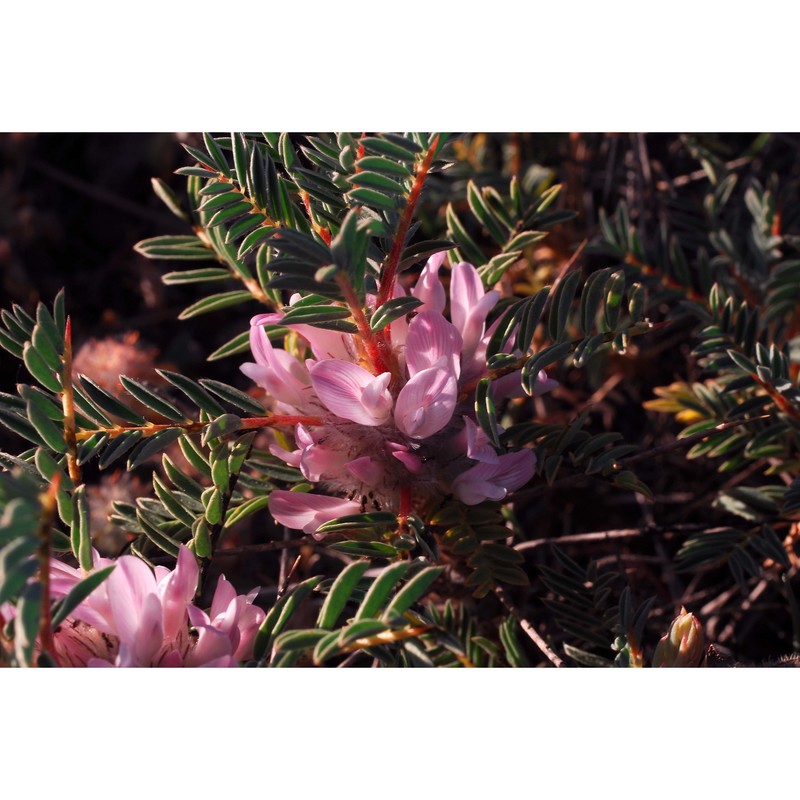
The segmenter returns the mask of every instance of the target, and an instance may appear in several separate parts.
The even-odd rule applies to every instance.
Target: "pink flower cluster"
[[[193,604],[199,573],[198,561],[185,546],[181,546],[175,570],[157,566],[154,571],[139,558],[125,555],[115,560],[95,558],[95,569],[116,564],[111,574],[54,632],[55,657],[61,666],[115,667],[232,667],[251,657],[254,639],[265,613],[253,604],[257,589],[246,596],[238,595],[232,585],[221,575],[208,614]],[[54,599],[66,595],[83,577],[81,571],[54,560],[51,564],[51,593]]]
[[[276,414],[306,418],[295,426],[295,450],[286,450],[275,443],[270,452],[301,471],[307,480],[335,496],[274,490],[270,496],[270,510],[278,522],[313,534],[324,523],[338,517],[374,509],[406,513],[451,493],[468,506],[490,499],[499,500],[525,484],[535,472],[535,457],[530,450],[499,454],[474,420],[474,385],[486,372],[486,348],[493,329],[486,330],[486,317],[499,299],[499,291],[485,291],[476,268],[465,262],[452,267],[449,298],[450,320],[445,315],[447,296],[439,275],[445,254],[431,256],[410,293],[422,302],[413,314],[396,319],[389,325],[390,369],[379,370],[369,359],[360,336],[284,321],[280,312],[252,318],[250,340],[255,362],[243,364],[241,371],[273,395]],[[273,347],[263,325],[284,324],[305,339],[313,357],[302,362],[284,350]],[[522,395],[519,371],[494,381],[495,400]],[[545,392],[556,384],[540,372],[536,393]],[[400,286],[394,286],[394,297],[406,294]],[[402,497],[407,496],[409,508],[403,508]]]

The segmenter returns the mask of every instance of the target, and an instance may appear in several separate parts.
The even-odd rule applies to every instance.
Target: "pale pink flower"
[[[320,526],[334,518],[375,509],[399,511],[400,495],[410,497],[414,509],[453,494],[466,504],[502,499],[526,483],[535,471],[535,458],[530,450],[509,454],[495,448],[474,422],[474,385],[486,373],[485,352],[493,327],[487,331],[486,318],[499,299],[498,291],[485,291],[476,268],[463,262],[452,267],[449,298],[450,319],[446,318],[447,294],[439,277],[445,254],[439,252],[428,260],[410,294],[423,302],[414,314],[394,320],[389,327],[394,372],[371,373],[358,336],[284,321],[281,313],[259,315],[251,321],[251,347],[255,360],[241,369],[273,395],[279,413],[319,418],[318,424],[307,422],[295,428],[296,449],[290,451],[273,443],[269,451],[300,471],[326,494],[274,491],[270,498],[270,510],[279,523],[314,534]],[[272,345],[262,325],[283,324],[304,338],[313,357],[303,361]],[[523,394],[518,371],[495,382],[495,400]],[[537,394],[555,385],[542,371],[535,387]],[[402,297],[406,292],[396,283],[391,296]],[[368,316],[376,298],[366,296]]]
[[[254,637],[266,614],[252,603],[258,590],[246,596],[237,595],[231,584],[220,576],[208,615],[192,603],[200,575],[197,560],[185,546],[180,547],[176,568],[171,570],[158,566],[153,570],[140,559],[132,556],[122,556],[114,560],[95,558],[95,569],[114,564],[113,572],[88,598],[81,603],[54,633],[55,654],[59,664],[66,666],[171,667],[230,667],[251,656]],[[54,560],[51,564],[51,592],[54,599],[64,595],[84,577],[80,571]]]
[[[534,455],[529,449],[498,456],[496,463],[481,462],[459,475],[452,483],[453,493],[467,505],[475,505],[487,499],[497,501],[504,499],[507,494],[521,488],[531,477],[535,469],[536,460]]]

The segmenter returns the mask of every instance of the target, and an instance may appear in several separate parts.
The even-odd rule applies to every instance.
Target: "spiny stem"
[[[313,217],[310,201],[310,198],[307,192],[300,190],[300,197],[303,203],[310,222],[313,228],[323,240],[329,246],[331,242],[331,233],[329,228],[324,228],[316,222]]]
[[[242,429],[250,430],[268,427],[291,426],[299,424],[311,426],[319,426],[325,424],[325,420],[321,417],[305,415],[273,415],[269,417],[253,418],[246,418],[242,419]]]
[[[67,464],[69,476],[76,488],[81,482],[81,476],[78,464],[74,401],[72,378],[72,353],[71,330],[71,319],[69,315],[66,320],[64,350],[62,361],[63,365],[61,378],[62,390],[62,400],[64,435],[67,446]]]
[[[51,532],[57,501],[57,496],[61,477],[59,473],[55,473],[47,492],[42,495],[42,509],[40,518],[38,555],[39,567],[39,579],[42,589],[42,602],[40,622],[39,639],[42,651],[49,654],[56,661],[51,618],[50,587],[50,576],[49,572],[50,562]]]
[[[81,431],[76,434],[76,441],[83,441],[98,433],[106,433],[111,440],[122,434],[140,430],[145,438],[165,430],[178,428],[182,429],[187,433],[197,433],[203,431],[211,422],[189,421],[181,423],[177,422],[162,424],[151,423],[141,426],[128,426],[116,425],[112,427],[102,427],[90,430]],[[292,426],[299,424],[314,426],[324,425],[324,421],[321,417],[301,415],[274,415],[269,417],[263,417],[243,418],[240,430],[252,430],[269,427]]]
[[[375,308],[382,306],[391,296],[396,278],[397,269],[407,233],[412,221],[414,212],[422,190],[424,182],[431,165],[440,138],[438,133],[431,143],[424,159],[417,169],[413,186],[410,192],[395,235],[389,257],[382,272],[380,282],[380,288]]]
[[[374,333],[371,329],[367,320],[360,300],[348,278],[344,273],[338,272],[335,278],[336,282],[339,286],[356,325],[372,369],[373,373],[377,375],[391,371],[388,363]]]

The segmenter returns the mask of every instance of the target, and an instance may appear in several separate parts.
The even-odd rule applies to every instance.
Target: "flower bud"
[[[668,633],[658,643],[653,658],[653,667],[697,667],[702,663],[705,652],[705,644],[702,626],[695,616],[687,611],[682,607],[679,615],[672,621]]]

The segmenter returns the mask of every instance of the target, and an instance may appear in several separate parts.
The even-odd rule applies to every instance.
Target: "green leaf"
[[[29,401],[27,405],[28,418],[38,434],[50,450],[59,453],[66,453],[67,447],[62,429],[58,427],[48,417],[37,403]]]
[[[139,426],[147,424],[147,420],[143,417],[135,413],[116,398],[85,375],[79,375],[79,379],[84,389],[91,400],[107,413],[117,417],[132,425]]]
[[[187,220],[187,215],[181,207],[180,202],[171,188],[161,179],[155,177],[151,179],[151,184],[154,192],[174,215],[182,219]]]
[[[383,542],[373,541],[369,542],[357,541],[343,541],[335,543],[326,546],[326,549],[352,556],[365,556],[369,558],[377,558],[392,559],[397,557],[400,551],[396,548]]]
[[[377,331],[381,330],[395,320],[407,314],[422,305],[422,301],[415,297],[411,296],[392,298],[375,310],[370,319],[370,327],[372,331]]]
[[[533,396],[535,392],[535,386],[539,371],[569,354],[573,348],[571,342],[562,342],[548,346],[531,357],[526,363],[522,371],[522,385],[528,395]]]
[[[249,339],[250,335],[249,329],[235,336],[212,352],[206,360],[213,361],[242,353],[248,351],[250,347]]]
[[[544,287],[532,297],[523,301],[515,315],[519,320],[519,327],[516,339],[516,349],[526,353],[530,347],[550,292],[550,287]]]
[[[35,574],[38,565],[35,556],[38,546],[37,540],[32,535],[10,541],[0,551],[0,603],[11,601],[22,590],[29,578]]]
[[[232,434],[242,428],[242,419],[236,415],[226,413],[215,418],[204,430],[201,439],[201,444],[207,447],[212,439]]]
[[[144,257],[152,259],[177,260],[216,260],[216,256],[213,250],[202,242],[197,236],[191,235],[184,236],[159,236],[143,240],[134,245],[134,250]]]
[[[348,182],[357,187],[366,187],[376,189],[394,195],[404,194],[406,190],[404,186],[393,179],[377,172],[367,171],[361,171],[347,177]]]
[[[337,640],[337,648],[344,649],[357,640],[361,638],[370,637],[388,630],[387,624],[383,621],[370,619],[364,619],[347,626],[340,631]]]
[[[142,437],[142,430],[136,430],[120,434],[112,440],[104,450],[98,461],[98,465],[100,469],[104,469],[126,454]]]
[[[185,376],[167,370],[157,369],[156,372],[166,379],[168,382],[175,386],[202,410],[214,417],[219,416],[225,413],[225,409],[204,389],[198,384]]]
[[[178,315],[178,319],[183,320],[189,319],[196,316],[229,307],[253,299],[251,293],[246,290],[236,290],[228,292],[220,293],[208,296],[194,303],[187,307]]]
[[[487,378],[482,378],[476,386],[475,401],[475,411],[477,421],[493,446],[500,447],[499,431],[491,381]]]
[[[487,230],[496,243],[502,247],[506,243],[510,230],[504,226],[494,213],[473,181],[469,180],[467,188],[467,202],[473,214]]]
[[[264,412],[264,407],[248,395],[233,387],[221,382],[209,379],[200,379],[199,383],[204,387],[221,399],[247,412],[261,416]]]
[[[367,188],[355,188],[348,193],[348,197],[351,203],[365,205],[369,207],[392,211],[398,210],[398,198],[389,196],[373,189]]]
[[[269,500],[269,496],[259,496],[251,498],[238,506],[229,511],[225,519],[224,528],[229,529],[239,522],[258,511],[268,507]]]
[[[395,514],[391,512],[368,512],[368,513],[348,515],[326,522],[317,529],[317,534],[327,533],[337,533],[374,527],[395,526],[397,523],[397,518]]]
[[[181,428],[171,428],[157,432],[140,442],[131,453],[128,460],[128,470],[132,470],[144,463],[153,456],[161,452],[174,442],[180,438],[183,432]]]
[[[413,142],[397,137],[390,139],[383,137],[372,137],[368,136],[359,139],[359,145],[363,146],[366,151],[381,156],[386,156],[403,161],[412,162],[416,160],[416,154],[420,152],[421,148]]]
[[[300,583],[288,594],[281,598],[277,602],[267,614],[259,629],[254,642],[254,657],[261,665],[269,656],[269,650],[275,639],[282,631],[293,615],[305,599],[317,586],[323,580],[322,576],[315,576]]]
[[[319,614],[316,624],[318,628],[329,629],[333,628],[346,605],[359,581],[369,567],[371,562],[366,561],[357,561],[347,565],[337,577],[332,586]]]
[[[281,652],[296,650],[304,650],[314,646],[321,640],[329,636],[328,631],[312,629],[310,630],[292,630],[278,636],[275,643],[276,651]]]
[[[72,552],[78,561],[81,568],[88,571],[93,567],[92,550],[92,544],[90,530],[90,511],[85,493],[86,489],[85,485],[80,485],[72,495],[73,509],[70,535]]]
[[[56,371],[50,368],[42,356],[30,342],[25,342],[23,349],[23,360],[27,369],[30,373],[42,386],[55,393],[60,392],[62,387],[59,379],[56,374]]]
[[[355,162],[355,166],[360,170],[367,171],[378,172],[396,176],[403,179],[413,178],[413,173],[405,164],[380,156],[365,156]]]
[[[548,323],[550,338],[555,341],[561,341],[567,333],[566,329],[570,307],[573,300],[581,277],[580,272],[576,270],[569,273],[562,279],[554,291]]]
[[[129,394],[152,411],[171,421],[178,422],[186,421],[186,416],[174,405],[158,395],[146,387],[141,383],[122,374],[119,378],[121,384]]]
[[[605,286],[605,302],[604,313],[605,321],[609,331],[615,331],[618,324],[622,301],[622,297],[625,286],[625,276],[623,271],[619,270],[611,275],[608,279]]]
[[[166,273],[162,277],[162,282],[167,285],[173,285],[224,280],[231,277],[229,270],[221,268],[211,268],[206,268],[191,270],[186,270]]]
[[[427,592],[443,571],[443,567],[429,567],[422,570],[407,583],[394,598],[383,615],[382,619],[387,620],[394,616],[403,614]]]
[[[17,604],[14,629],[15,633],[14,644],[14,652],[18,662],[22,665],[30,665],[32,660],[34,648],[40,622],[42,602],[42,585],[38,582],[27,584]]]
[[[357,621],[373,618],[382,607],[392,590],[405,576],[411,567],[411,562],[402,561],[391,565],[383,570],[379,576],[375,579],[366,594],[354,618]]]
[[[153,487],[156,495],[170,515],[177,520],[181,522],[189,529],[191,529],[196,519],[196,515],[185,507],[176,497],[174,492],[166,485],[156,472],[153,472]]]

